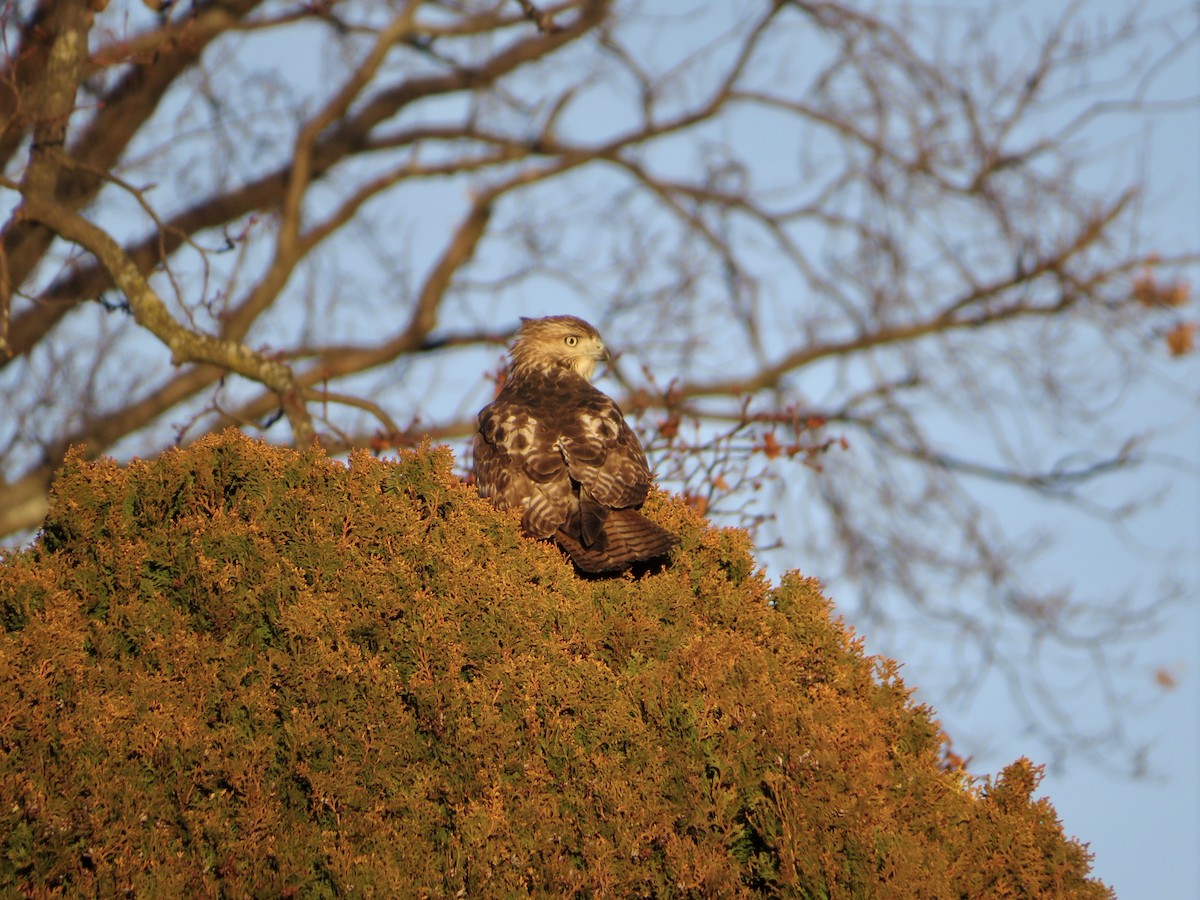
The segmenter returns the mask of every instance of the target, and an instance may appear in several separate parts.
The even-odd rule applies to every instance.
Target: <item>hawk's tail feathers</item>
[[[620,571],[638,562],[652,560],[665,556],[679,541],[678,537],[655,524],[634,509],[616,509],[608,511],[603,523],[603,529],[598,540],[585,548],[577,538],[560,528],[555,537],[581,571],[595,574]]]

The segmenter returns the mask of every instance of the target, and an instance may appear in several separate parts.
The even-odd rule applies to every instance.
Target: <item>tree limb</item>
[[[270,388],[280,399],[293,429],[294,441],[299,447],[308,444],[315,434],[300,391],[289,367],[241,344],[216,338],[188,329],[176,321],[133,262],[114,239],[97,226],[45,196],[35,194],[26,196],[23,211],[26,216],[45,225],[64,238],[91,252],[106,268],[114,282],[127,298],[136,321],[153,334],[171,350],[172,364],[179,365],[188,362],[208,363],[262,383]]]

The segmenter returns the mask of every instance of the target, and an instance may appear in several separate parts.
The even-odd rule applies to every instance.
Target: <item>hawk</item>
[[[579,318],[563,315],[523,320],[510,350],[509,378],[495,400],[480,411],[474,445],[474,467],[478,492],[500,509],[523,508],[522,531],[538,539],[554,538],[583,573],[617,573],[637,563],[665,556],[679,538],[649,521],[639,511],[652,483],[645,452],[614,401],[589,383],[597,364],[609,358],[597,329]]]

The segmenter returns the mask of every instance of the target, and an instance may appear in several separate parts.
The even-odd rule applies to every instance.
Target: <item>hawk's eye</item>
[[[573,335],[569,335],[564,338],[565,344],[570,347],[576,346],[578,342],[578,338]]]

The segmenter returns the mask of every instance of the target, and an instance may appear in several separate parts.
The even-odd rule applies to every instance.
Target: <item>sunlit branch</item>
[[[46,198],[37,194],[25,197],[24,211],[29,218],[42,223],[66,239],[86,248],[105,266],[113,280],[127,298],[136,320],[171,350],[172,363],[203,362],[218,366],[269,386],[282,403],[293,429],[296,443],[302,446],[310,441],[313,435],[311,420],[305,408],[290,368],[242,345],[217,339],[185,328],[176,321],[120,246],[104,231],[80,216]]]

